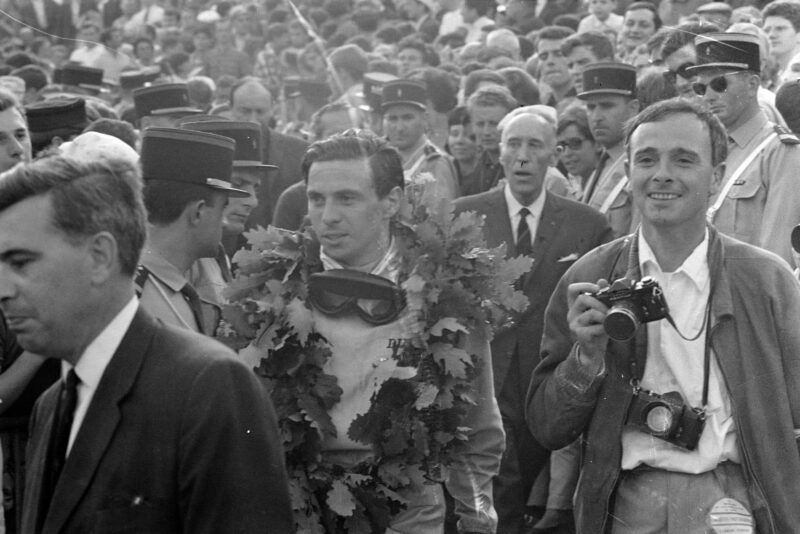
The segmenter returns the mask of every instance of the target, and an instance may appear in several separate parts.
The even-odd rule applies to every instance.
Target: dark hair
[[[404,188],[403,164],[400,156],[396,149],[390,146],[386,140],[367,130],[352,129],[347,131],[313,143],[309,148],[303,158],[301,166],[303,178],[308,183],[309,170],[314,162],[367,159],[374,188],[379,198],[384,198],[396,187]]]
[[[7,109],[12,108],[16,109],[20,113],[21,117],[25,118],[26,114],[24,106],[17,99],[14,94],[6,89],[0,87],[0,112],[6,111]]]
[[[657,7],[653,4],[647,1],[637,1],[628,5],[628,6],[625,10],[626,15],[629,11],[640,10],[647,10],[651,12],[653,16],[653,21],[655,30],[657,30],[662,26],[662,22],[659,16]]]
[[[447,113],[453,109],[458,103],[457,95],[458,91],[458,84],[449,73],[438,68],[432,67],[425,67],[412,71],[405,78],[422,82],[426,87],[428,97],[432,103],[435,111],[439,113]]]
[[[322,126],[321,122],[323,115],[331,113],[344,112],[350,113],[352,107],[346,102],[338,101],[326,104],[313,113],[310,119],[309,126],[315,139],[320,139],[322,135]]]
[[[135,150],[137,149],[136,144],[137,138],[136,131],[130,123],[122,120],[107,118],[100,118],[89,124],[82,132],[96,132],[106,134],[118,138]]]
[[[426,53],[427,55],[427,48],[425,43],[420,39],[413,35],[402,38],[397,45],[397,51],[398,53],[404,49],[412,48],[418,51],[422,54],[423,58],[427,60]]]
[[[499,73],[506,79],[506,84],[515,100],[523,106],[540,104],[540,92],[537,82],[525,71],[519,67],[509,66],[499,70]]]
[[[209,26],[205,25],[201,25],[194,28],[192,32],[192,36],[196,36],[198,34],[205,34],[209,39],[213,41],[215,37],[214,36],[214,30]]]
[[[580,23],[581,18],[577,15],[572,13],[564,13],[559,15],[553,19],[553,25],[566,27],[572,29],[573,31],[577,31]]]
[[[707,126],[710,132],[711,152],[711,164],[715,166],[725,161],[728,151],[726,130],[716,115],[692,100],[681,98],[674,98],[653,104],[627,122],[625,129],[625,146],[629,158],[630,140],[633,132],[642,124],[662,121],[670,116],[678,114],[688,114],[693,115]]]
[[[468,73],[464,81],[464,98],[469,99],[472,94],[478,89],[480,83],[486,81],[502,86],[506,86],[506,79],[499,73],[489,69],[484,68]]]
[[[4,174],[4,178],[0,183],[0,212],[26,199],[47,194],[51,200],[53,226],[65,235],[68,240],[76,244],[102,231],[106,231],[115,237],[122,274],[133,277],[146,236],[145,211],[142,201],[142,186],[139,170],[125,161],[85,162],[58,156],[52,156],[17,166]]]
[[[575,48],[582,47],[589,48],[599,62],[605,60],[612,61],[614,57],[614,46],[609,37],[602,33],[597,31],[588,31],[582,33],[569,36],[561,45],[561,51],[564,56],[568,56]]]
[[[4,63],[9,66],[13,69],[19,68],[28,65],[33,65],[37,64],[36,60],[27,53],[19,51],[8,55],[5,59]]]
[[[693,44],[696,35],[721,32],[721,28],[715,24],[708,22],[688,22],[679,25],[676,27],[668,30],[661,49],[661,57],[665,59],[688,44]]]
[[[266,38],[267,42],[271,42],[277,38],[283,37],[289,33],[288,26],[284,23],[276,22],[269,25],[266,29]]]
[[[401,38],[401,34],[395,27],[391,26],[384,26],[375,33],[374,38],[385,43],[390,44],[394,44],[399,42]]]
[[[770,16],[781,17],[788,20],[792,25],[795,32],[800,31],[800,5],[792,1],[775,1],[768,4],[762,11],[762,20]]]
[[[215,195],[215,190],[207,186],[167,180],[152,179],[145,181],[144,192],[144,203],[147,209],[147,216],[150,223],[159,226],[169,225],[178,219],[188,204],[202,200],[208,204],[213,206],[219,195]]]
[[[560,134],[570,126],[575,126],[581,135],[587,140],[594,141],[589,124],[588,115],[586,109],[580,105],[572,105],[563,111],[558,117],[556,133]]]
[[[397,76],[399,73],[398,68],[396,63],[383,59],[371,59],[368,63],[367,72],[381,72]]]
[[[471,118],[469,114],[468,110],[466,106],[458,106],[451,111],[448,115],[448,126],[461,125],[465,126],[471,124]]]
[[[536,44],[537,48],[540,41],[543,40],[559,40],[564,39],[574,34],[576,32],[570,28],[562,26],[546,26],[539,31],[537,35]]]
[[[27,89],[32,89],[39,91],[48,84],[48,78],[46,72],[41,67],[34,65],[26,65],[26,66],[16,69],[11,72],[11,76],[16,76],[22,79],[25,83]]]
[[[464,4],[467,8],[474,9],[477,13],[479,17],[486,16],[494,6],[494,0],[465,0]]]
[[[180,66],[189,61],[190,61],[190,57],[187,53],[183,52],[175,52],[166,57],[166,62],[173,74],[178,72]]]

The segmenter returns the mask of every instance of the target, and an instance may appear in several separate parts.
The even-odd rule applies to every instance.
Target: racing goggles
[[[396,284],[380,276],[347,269],[332,269],[311,275],[309,279],[309,300],[316,309],[327,315],[356,314],[367,323],[377,326],[394,322],[406,306],[405,292]]]

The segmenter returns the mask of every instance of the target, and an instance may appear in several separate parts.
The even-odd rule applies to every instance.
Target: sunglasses
[[[737,74],[744,71],[736,71],[734,72],[726,73],[713,78],[706,84],[699,82],[692,83],[692,88],[695,93],[700,96],[704,96],[709,88],[718,93],[722,93],[727,90],[728,86],[727,76]]]
[[[405,293],[397,284],[379,276],[346,269],[333,269],[311,275],[309,279],[309,302],[318,310],[327,315],[356,314],[367,323],[378,326],[390,323],[396,320],[406,305]]]
[[[582,147],[585,140],[582,138],[576,138],[569,138],[558,142],[556,146],[558,152],[564,152],[568,148],[573,151],[579,150]]]
[[[668,70],[664,72],[664,76],[669,82],[673,84],[677,81],[677,77],[680,77],[685,80],[688,81],[692,79],[693,75],[686,71],[688,69],[695,66],[695,63],[691,62],[685,62],[679,66],[674,70]]]

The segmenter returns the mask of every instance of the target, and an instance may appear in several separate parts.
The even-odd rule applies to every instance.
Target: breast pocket
[[[762,207],[764,194],[762,183],[755,174],[747,177],[742,181],[738,181],[730,189],[727,202],[733,201],[734,215],[733,228],[734,236],[746,242],[752,243],[755,236],[759,235],[761,223]]]

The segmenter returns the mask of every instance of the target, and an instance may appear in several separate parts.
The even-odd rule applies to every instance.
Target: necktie
[[[516,251],[517,255],[530,255],[532,252],[532,246],[531,233],[526,219],[530,212],[528,208],[522,207],[519,212],[520,218],[517,229],[517,238]]]
[[[193,314],[198,326],[200,333],[204,333],[204,323],[203,319],[204,315],[199,296],[195,289],[187,282],[181,289],[180,291],[184,298],[187,302]]]
[[[55,488],[66,460],[67,447],[71,430],[77,399],[77,386],[80,382],[73,368],[67,375],[66,380],[62,380],[57,408],[51,431],[50,441],[46,461],[45,479],[42,491],[42,504],[49,507]]]

